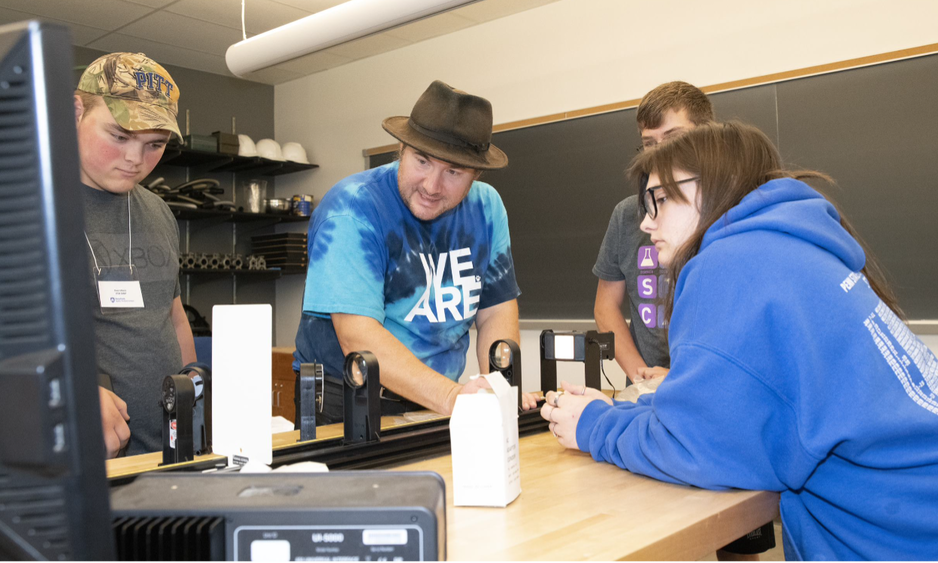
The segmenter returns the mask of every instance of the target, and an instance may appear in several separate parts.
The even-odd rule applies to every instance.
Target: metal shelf
[[[279,269],[254,270],[246,269],[213,269],[191,268],[180,268],[180,274],[185,275],[194,275],[208,277],[227,277],[236,276],[251,277],[261,279],[276,279],[281,277],[284,273]]]
[[[180,268],[180,274],[189,275],[197,275],[211,277],[244,276],[265,279],[269,278],[274,279],[289,275],[293,275],[306,274],[306,267],[287,267],[281,268],[273,267],[265,270],[235,269],[215,269],[193,268]]]
[[[257,213],[244,212],[222,211],[210,209],[191,209],[171,207],[172,212],[175,218],[182,220],[192,220],[217,219],[223,222],[243,223],[246,222],[268,222],[272,224],[309,221],[310,217],[285,214]]]
[[[159,164],[180,167],[196,167],[210,165],[221,165],[231,161],[233,155],[187,149],[180,147],[167,147],[164,152]]]
[[[222,172],[226,171],[239,173],[248,172],[264,176],[275,176],[319,168],[317,164],[306,164],[287,161],[280,161],[272,160],[261,157],[250,157],[189,149],[182,147],[167,147],[159,164],[177,167],[207,167],[209,172]]]

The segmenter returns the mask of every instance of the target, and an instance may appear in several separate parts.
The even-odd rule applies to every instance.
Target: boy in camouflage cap
[[[178,275],[178,226],[167,204],[139,184],[159,162],[171,135],[182,138],[177,125],[179,90],[169,73],[160,65],[142,54],[112,53],[93,61],[82,74],[74,98],[87,238],[90,260],[101,306],[95,310],[96,353],[101,386],[99,391],[104,439],[109,458],[123,451],[132,455],[161,449],[161,413],[156,399],[162,379],[196,360],[191,330],[181,302]],[[111,308],[103,296],[101,281],[118,281],[139,287],[141,298],[133,307]]]
[[[122,127],[131,131],[150,129],[168,130],[182,140],[176,121],[178,110],[179,91],[168,72],[159,64],[140,53],[112,53],[95,60],[82,75],[76,90],[101,97],[117,123]]]

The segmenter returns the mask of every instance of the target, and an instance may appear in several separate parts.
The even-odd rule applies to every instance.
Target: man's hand
[[[103,387],[99,387],[99,394],[103,435],[106,448],[107,458],[114,458],[123,447],[128,443],[131,433],[128,425],[129,417],[126,403],[115,394]]]
[[[535,409],[537,405],[537,396],[533,394],[529,393],[522,393],[522,410],[526,411]]]
[[[491,389],[491,386],[485,377],[479,376],[474,376],[469,378],[468,382],[462,385],[459,390],[459,394],[474,394],[483,389]]]
[[[615,340],[615,360],[633,383],[637,381],[642,377],[636,374],[640,368],[645,368],[646,364],[632,337],[625,319],[622,313],[622,306],[627,296],[627,288],[624,280],[612,282],[599,279],[594,306],[594,318],[599,332],[613,332]]]
[[[637,377],[634,382],[657,378],[663,378],[669,374],[669,368],[659,367],[661,366],[655,366],[653,367],[641,367],[637,369]]]

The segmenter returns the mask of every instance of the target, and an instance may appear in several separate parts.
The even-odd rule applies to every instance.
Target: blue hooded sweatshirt
[[[769,182],[750,194],[707,230],[699,253],[683,268],[677,283],[669,336],[672,370],[654,395],[643,396],[637,404],[592,402],[584,409],[577,427],[577,445],[593,457],[660,480],[714,489],[732,488],[779,491],[787,559],[890,560],[938,558],[938,360],[879,299],[861,273],[866,258],[860,246],[840,225],[838,212],[822,196],[801,181],[783,179]]]

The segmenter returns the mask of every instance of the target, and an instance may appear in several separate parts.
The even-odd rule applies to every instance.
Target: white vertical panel
[[[213,414],[212,418],[213,450],[216,454],[228,456],[231,465],[234,455],[267,464],[272,463],[272,439],[270,430],[272,377],[272,307],[265,305],[216,305],[213,309],[212,359],[213,363]]]

